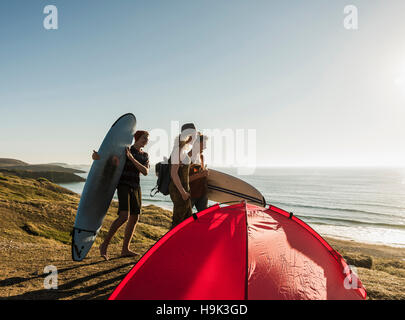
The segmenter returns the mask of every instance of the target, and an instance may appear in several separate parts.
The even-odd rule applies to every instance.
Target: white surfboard
[[[222,203],[228,203],[244,201],[265,207],[266,205],[266,201],[262,194],[254,187],[248,183],[240,179],[230,175],[213,169],[209,169],[208,182],[208,199],[215,202]]]
[[[101,227],[113,197],[124,167],[126,159],[125,148],[131,145],[135,131],[136,119],[134,115],[130,113],[122,116],[113,124],[104,139],[98,151],[100,159],[93,162],[82,193],[77,212],[72,237],[72,260],[79,261],[83,260],[92,246]]]

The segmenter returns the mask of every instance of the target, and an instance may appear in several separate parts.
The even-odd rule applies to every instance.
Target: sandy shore
[[[332,247],[340,253],[358,274],[367,291],[368,299],[399,300],[405,299],[405,248],[398,248],[380,245],[361,243],[330,238],[326,239]]]

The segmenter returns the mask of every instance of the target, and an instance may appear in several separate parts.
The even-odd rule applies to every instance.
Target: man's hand
[[[183,200],[185,201],[189,199],[190,198],[190,194],[187,192],[185,192],[181,194]]]
[[[100,160],[100,157],[98,153],[96,152],[98,151],[93,150],[92,159],[95,160]]]
[[[135,160],[131,152],[129,147],[126,147],[126,155],[128,158],[128,159],[133,161],[134,160]]]

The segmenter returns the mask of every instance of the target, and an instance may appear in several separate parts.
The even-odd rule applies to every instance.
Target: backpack
[[[159,192],[163,194],[164,195],[168,195],[169,193],[169,185],[171,180],[170,169],[171,171],[170,158],[168,162],[166,159],[164,161],[160,162],[155,165],[155,172],[157,176],[157,183],[155,187],[151,190],[150,196],[153,197]]]

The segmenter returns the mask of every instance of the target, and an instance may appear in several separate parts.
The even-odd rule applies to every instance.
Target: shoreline
[[[337,251],[342,254],[342,252],[358,252],[365,255],[370,255],[378,258],[389,259],[399,259],[405,261],[405,248],[392,247],[387,245],[358,242],[353,240],[344,240],[325,236],[324,239]]]
[[[332,248],[336,250],[340,253],[339,248],[345,250],[349,250],[353,251],[354,248],[357,248],[354,251],[360,251],[364,254],[369,254],[374,255],[381,258],[394,258],[401,259],[405,261],[405,247],[394,246],[388,244],[367,242],[355,240],[356,239],[339,238],[335,236],[323,235],[318,232],[315,227],[312,229],[316,232],[332,246]],[[143,200],[142,208],[150,206],[156,207],[161,210],[172,211],[172,208],[166,208],[152,202],[153,201]],[[111,206],[118,206],[118,200],[112,198],[111,202]],[[79,198],[80,196],[78,193],[77,195]]]
[[[332,242],[344,244],[344,243],[348,244],[353,243],[360,245],[365,248],[368,247],[385,248],[389,251],[398,249],[399,251],[403,250],[405,253],[405,245],[397,246],[383,243],[373,242],[360,241],[355,239],[351,239],[342,237],[341,238],[334,236],[319,233],[316,227],[309,226],[317,233],[329,243]],[[145,207],[150,205],[155,206],[163,210],[172,211],[172,208],[166,208],[147,200],[143,200],[142,206]],[[114,199],[113,198],[112,203],[116,203],[118,206],[118,200]],[[303,222],[308,223],[304,221],[306,220],[301,219]],[[405,254],[403,258],[405,259]]]
[[[405,252],[405,245],[393,245],[382,243],[376,242],[372,242],[360,241],[355,239],[351,239],[342,237],[341,238],[334,236],[319,233],[316,227],[309,226],[329,243],[330,242],[345,244],[347,245],[351,243],[360,245],[364,248],[370,247],[382,248],[380,249],[386,248],[387,251],[394,250],[394,251],[398,249],[399,251],[403,250]],[[150,205],[155,206],[163,210],[172,211],[172,208],[166,208],[154,203],[150,201],[145,200],[142,202],[148,202],[147,204],[143,203],[143,208]],[[118,200],[113,199],[112,202],[116,202],[118,205]],[[306,223],[302,218],[301,220]],[[405,253],[404,257],[405,260]]]
[[[375,245],[383,245],[395,248],[405,248],[405,230],[395,228],[396,225],[400,225],[404,223],[400,214],[397,219],[397,224],[388,220],[387,225],[381,226],[382,221],[389,215],[384,208],[371,208],[375,211],[367,212],[361,212],[361,214],[366,214],[370,213],[376,215],[377,220],[374,224],[373,216],[369,217],[365,215],[356,220],[358,212],[339,212],[340,206],[336,207],[337,213],[335,218],[335,213],[328,211],[330,209],[321,201],[315,206],[316,210],[301,208],[299,203],[297,207],[294,199],[283,201],[279,203],[273,199],[275,205],[287,211],[291,211],[295,212],[296,216],[312,227],[315,231],[323,237],[335,238],[344,241],[355,241],[361,243]],[[146,179],[142,188],[146,186],[143,203],[156,205],[166,210],[172,210],[170,199],[162,197],[150,198],[147,193],[154,185],[152,182]],[[249,182],[261,190],[262,194],[267,198],[271,198],[259,180],[255,183]],[[82,185],[75,188],[72,183],[73,191],[68,184],[62,186],[66,187],[74,192],[78,192]],[[339,219],[341,215],[343,220],[333,221],[328,219],[330,213],[332,219]],[[259,167],[262,169],[277,169],[280,167]],[[345,167],[332,167],[335,169],[348,169]],[[310,169],[323,169],[316,167],[307,167]],[[342,210],[349,210],[353,208],[346,209],[343,205]],[[313,214],[316,219],[311,219]],[[363,220],[366,224],[361,224]],[[311,202],[311,208],[314,206]],[[303,208],[307,205],[304,203]],[[320,220],[317,220],[318,215]]]

